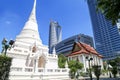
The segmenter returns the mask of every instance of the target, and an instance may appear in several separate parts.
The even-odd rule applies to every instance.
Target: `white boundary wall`
[[[31,67],[11,67],[11,70],[9,79],[12,80],[69,80],[70,79],[69,76],[69,69],[63,68],[65,69],[58,69],[60,68],[56,69],[48,69],[42,68],[36,69],[36,71],[34,71],[34,69]]]

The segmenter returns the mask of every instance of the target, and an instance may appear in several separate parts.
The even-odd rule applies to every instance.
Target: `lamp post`
[[[4,55],[6,55],[8,48],[11,49],[11,48],[14,43],[13,39],[12,41],[11,39],[7,45],[7,41],[8,42],[5,38],[2,40],[2,46],[3,50],[2,48],[2,54],[4,51]]]
[[[99,64],[98,69],[98,80],[99,80],[99,77],[101,73],[101,66]]]
[[[86,57],[87,61],[88,59],[89,68],[89,72],[90,80],[92,80],[92,75],[90,65],[90,61],[94,60],[92,59],[94,58],[90,58]]]
[[[99,76],[101,75],[101,66],[99,65],[94,65],[93,67],[94,73],[97,78],[97,80],[99,80]]]

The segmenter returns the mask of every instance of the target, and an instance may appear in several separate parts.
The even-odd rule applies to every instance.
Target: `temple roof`
[[[98,53],[94,48],[87,44],[80,42],[75,42],[72,50],[71,54],[67,55],[70,56],[81,54],[89,54],[87,55],[91,54],[94,54],[98,56],[99,57],[104,57]]]

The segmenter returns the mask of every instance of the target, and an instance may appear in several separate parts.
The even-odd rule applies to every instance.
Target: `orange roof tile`
[[[73,45],[73,50],[76,44],[77,45],[81,48],[79,49],[81,50],[73,52],[73,51],[72,49],[72,53],[67,56],[70,56],[80,54],[91,54],[89,53],[93,54],[97,55],[97,56],[102,58],[104,56],[101,55],[92,47],[91,46],[84,43],[79,42],[75,42],[74,47]]]

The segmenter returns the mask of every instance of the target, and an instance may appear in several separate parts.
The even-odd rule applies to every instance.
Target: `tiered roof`
[[[97,56],[102,58],[103,56],[98,53],[94,48],[87,44],[80,42],[75,42],[72,50],[71,54],[67,55],[70,56],[81,54],[89,54],[87,55],[92,54],[97,55]]]

